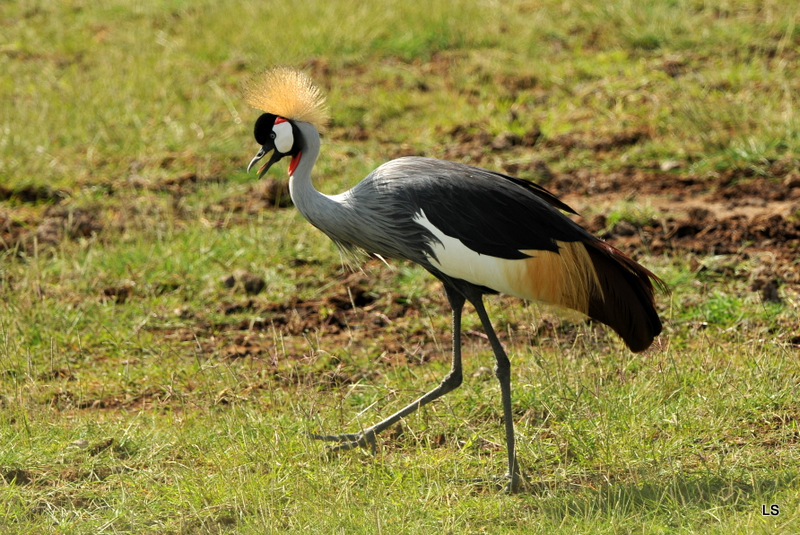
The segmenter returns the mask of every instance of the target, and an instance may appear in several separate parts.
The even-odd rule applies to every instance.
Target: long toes
[[[369,446],[374,455],[376,448],[375,434],[370,432],[362,432],[353,434],[323,435],[310,433],[309,436],[313,439],[339,443],[328,447],[328,451],[331,452],[343,451],[363,447],[365,448]]]
[[[513,475],[507,474],[502,478],[507,480],[508,482],[504,489],[508,493],[515,493],[523,490],[529,488],[529,484],[522,472],[518,472]]]
[[[320,434],[308,433],[308,436],[313,439],[318,440],[334,442],[344,443],[357,442],[361,434],[347,434],[325,435]]]
[[[357,440],[352,440],[354,441],[344,442],[344,441],[336,445],[328,446],[327,450],[331,453],[341,451],[346,451],[351,449],[355,449],[359,447],[363,447],[366,445]]]

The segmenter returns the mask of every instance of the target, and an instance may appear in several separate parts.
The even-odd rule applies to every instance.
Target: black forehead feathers
[[[254,128],[254,136],[257,143],[261,145],[266,144],[270,137],[277,116],[273,114],[264,113],[256,120]]]

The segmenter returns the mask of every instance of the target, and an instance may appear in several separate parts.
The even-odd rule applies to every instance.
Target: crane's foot
[[[520,473],[514,473],[513,475],[507,474],[501,478],[507,480],[507,483],[504,488],[505,492],[512,494],[513,493],[519,492],[522,488],[524,480]]]
[[[343,451],[353,449],[360,447],[364,448],[369,447],[373,455],[376,453],[376,435],[374,431],[368,430],[357,433],[349,434],[327,435],[309,433],[311,439],[333,442],[339,443],[328,447],[329,452]]]
[[[512,466],[506,474],[500,479],[504,479],[507,482],[504,489],[507,493],[516,493],[524,489],[529,489],[530,487],[529,483],[525,477],[523,472],[519,465],[518,461],[515,459]]]

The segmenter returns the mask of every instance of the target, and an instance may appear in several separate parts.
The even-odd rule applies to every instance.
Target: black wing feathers
[[[422,208],[428,220],[447,235],[458,239],[471,249],[481,254],[510,259],[521,259],[529,256],[519,250],[539,250],[558,251],[556,241],[572,242],[595,238],[559,211],[576,212],[543,187],[531,182],[459,163],[421,158],[405,158],[406,173],[418,177],[412,192],[414,204]]]

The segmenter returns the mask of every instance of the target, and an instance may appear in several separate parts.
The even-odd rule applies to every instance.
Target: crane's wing
[[[518,259],[530,256],[525,250],[543,250],[557,252],[557,242],[571,242],[597,239],[561,212],[577,213],[544,188],[532,182],[459,163],[433,159],[409,157],[396,160],[403,172],[413,204],[419,207],[430,222],[445,234],[460,241],[470,249],[480,254],[509,259]]]

